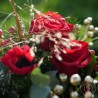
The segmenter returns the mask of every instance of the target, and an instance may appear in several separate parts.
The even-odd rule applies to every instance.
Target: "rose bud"
[[[87,91],[84,96],[86,98],[94,98],[94,95],[89,91]]]
[[[15,27],[13,26],[12,25],[9,29],[10,34],[11,33],[14,33],[15,31]]]
[[[63,82],[67,81],[67,77],[68,78],[66,74],[62,73],[59,75],[59,77],[61,81],[62,82]]]
[[[77,74],[73,74],[70,78],[70,83],[75,86],[79,85],[81,81],[81,77]]]
[[[71,98],[78,98],[78,92],[76,91],[72,91],[70,94]]]
[[[64,91],[63,86],[59,85],[57,85],[54,87],[54,91],[57,95],[61,95],[63,92]]]
[[[90,76],[86,76],[84,80],[84,81],[88,83],[92,83],[93,82],[93,78]]]

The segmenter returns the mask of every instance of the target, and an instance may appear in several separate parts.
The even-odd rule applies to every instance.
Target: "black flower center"
[[[16,62],[16,66],[19,68],[23,68],[24,67],[33,65],[34,64],[33,60],[32,62],[30,62],[24,57],[20,59]]]

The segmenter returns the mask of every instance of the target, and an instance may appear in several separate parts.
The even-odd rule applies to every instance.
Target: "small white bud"
[[[31,9],[35,8],[34,7],[33,3],[32,5],[31,3]]]
[[[30,13],[30,16],[34,17],[34,13]]]
[[[61,32],[57,32],[56,34],[55,32],[55,37],[59,38],[59,40],[62,36]]]
[[[80,30],[81,26],[80,24],[76,24],[75,27],[76,29]]]
[[[98,27],[95,27],[94,31],[97,32],[98,32]]]
[[[89,42],[89,46],[93,46],[93,42]]]
[[[41,42],[40,38],[41,36],[40,35],[36,35],[35,40],[36,44],[40,44]]]
[[[76,91],[72,91],[74,92],[71,92],[70,96],[72,97],[70,98],[78,98],[78,92]]]
[[[62,94],[64,90],[63,86],[59,85],[57,85],[54,87],[54,91],[57,95],[61,95]]]
[[[55,95],[54,95],[50,98],[59,98],[59,96]]]
[[[73,74],[70,79],[70,83],[75,86],[79,85],[81,81],[81,77],[77,74]]]
[[[87,19],[85,19],[84,22],[84,24],[87,24],[85,25],[89,24],[89,20]]]
[[[37,38],[36,40],[36,44],[40,44],[40,39]]]
[[[59,75],[60,80],[63,82],[67,81],[67,77],[68,78],[66,74],[62,73]]]
[[[30,10],[31,14],[33,10],[31,8]]]
[[[93,17],[89,17],[86,19],[90,22],[92,22],[93,19],[91,18]]]
[[[94,98],[94,95],[89,91],[87,91],[84,96],[86,98]]]
[[[88,28],[88,30],[93,31],[94,30],[94,26],[92,25],[91,24]]]
[[[45,40],[45,37],[43,36],[41,36],[40,40],[42,44]]]
[[[98,83],[98,80],[93,80],[93,83],[96,84]]]
[[[91,83],[93,82],[93,78],[90,76],[86,76],[84,80],[86,81],[84,82]]]
[[[94,32],[90,31],[88,31],[88,36],[92,38],[94,36]]]

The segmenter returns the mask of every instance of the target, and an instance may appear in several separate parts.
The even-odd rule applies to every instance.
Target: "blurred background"
[[[43,12],[45,12],[49,10],[57,12],[63,16],[64,17],[65,17],[69,16],[79,18],[77,19],[81,20],[82,23],[84,19],[88,17],[93,17],[93,22],[94,26],[98,26],[98,5],[97,0],[13,0],[15,1],[17,5],[22,6],[20,7],[25,8],[24,3],[31,5],[29,4],[33,3],[37,9]],[[0,20],[1,24],[3,19],[4,20],[7,15],[12,12],[12,7],[10,5],[9,0],[0,0]]]

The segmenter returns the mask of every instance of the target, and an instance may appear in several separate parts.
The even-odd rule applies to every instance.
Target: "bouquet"
[[[72,18],[70,17],[63,18],[60,14],[56,13],[57,12],[50,11],[43,13],[36,9],[32,3],[31,6],[26,5],[24,5],[30,9],[30,16],[33,18],[30,20],[30,24],[29,27],[25,27],[27,26],[24,21],[22,17],[17,13],[16,6],[14,0],[10,0],[11,6],[12,4],[13,11],[12,15],[14,15],[16,23],[7,30],[5,28],[1,27],[0,32],[0,98],[95,98],[97,96],[98,86],[97,88],[98,80],[98,67],[97,63],[98,58],[97,49],[98,47],[97,42],[98,36],[97,38],[98,27],[94,27],[92,24],[92,17],[89,17],[85,19],[83,24],[81,25],[76,22],[71,22]]]

